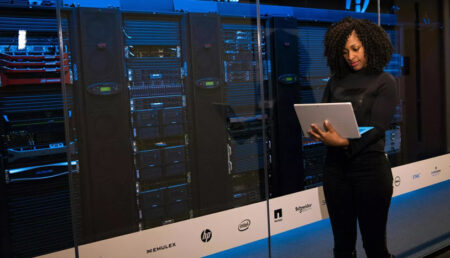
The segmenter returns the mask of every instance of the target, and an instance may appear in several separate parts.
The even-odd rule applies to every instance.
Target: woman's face
[[[344,57],[347,62],[351,68],[355,71],[361,70],[362,68],[366,67],[367,63],[367,58],[366,60],[364,48],[355,31],[353,31],[348,38],[345,46],[343,52]]]

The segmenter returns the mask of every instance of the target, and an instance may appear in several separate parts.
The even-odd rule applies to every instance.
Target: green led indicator
[[[205,84],[205,86],[214,86],[214,82],[212,81],[206,81]]]
[[[110,92],[111,91],[111,87],[100,87],[100,92]]]
[[[294,79],[291,77],[286,77],[286,81],[292,81]]]

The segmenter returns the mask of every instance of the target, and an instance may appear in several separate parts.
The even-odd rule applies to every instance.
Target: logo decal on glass
[[[399,186],[401,182],[401,180],[399,176],[396,176],[394,180],[394,184],[395,186]]]
[[[241,232],[246,230],[249,229],[251,222],[249,219],[246,219],[242,221],[238,226],[238,230],[241,231]]]
[[[207,229],[205,229],[201,234],[201,240],[206,243],[207,242],[209,242],[210,241],[212,237],[212,233],[211,230]]]
[[[278,210],[274,210],[274,218],[275,220],[273,221],[277,222],[282,221],[282,209],[276,209]]]

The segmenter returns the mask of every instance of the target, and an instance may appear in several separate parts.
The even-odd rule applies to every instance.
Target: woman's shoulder
[[[385,83],[391,84],[395,85],[396,84],[396,80],[394,76],[391,74],[387,72],[382,72],[377,76],[380,81],[380,82]]]
[[[393,75],[389,73],[385,72],[383,72],[378,75],[377,80],[377,91],[379,92],[383,92],[383,94],[396,95],[397,89],[397,81]]]

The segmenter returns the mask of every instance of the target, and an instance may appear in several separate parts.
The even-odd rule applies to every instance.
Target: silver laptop
[[[293,104],[304,135],[305,137],[309,137],[308,130],[310,130],[312,123],[316,124],[320,129],[324,131],[323,123],[327,119],[331,124],[342,137],[351,139],[354,138],[360,138],[362,133],[371,129],[373,127],[363,127],[359,128],[354,114],[351,102],[341,102],[337,103],[324,103],[302,104]]]

